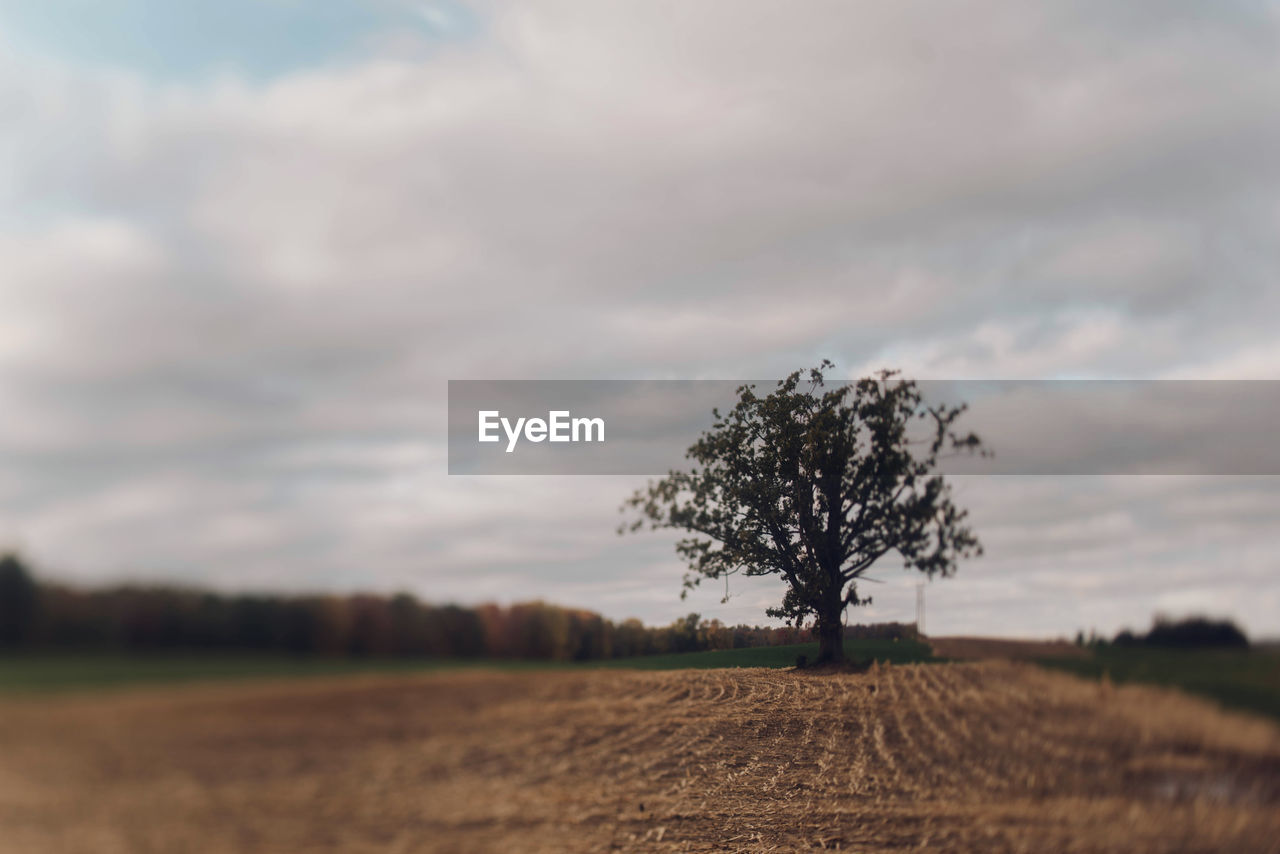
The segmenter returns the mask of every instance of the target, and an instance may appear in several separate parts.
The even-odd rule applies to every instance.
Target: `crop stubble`
[[[415,852],[419,851],[798,850],[1117,851],[1280,850],[1280,733],[1265,721],[1224,713],[1201,701],[1155,688],[1101,686],[1014,662],[903,666],[839,675],[762,670],[638,672],[474,672],[123,692],[113,695],[7,701],[0,706],[0,851]]]

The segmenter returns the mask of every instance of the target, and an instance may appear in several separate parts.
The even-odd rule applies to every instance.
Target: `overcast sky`
[[[674,2],[478,3],[353,0],[177,4],[160,0],[0,0],[0,546],[19,548],[46,576],[83,583],[146,578],[245,590],[409,590],[434,601],[545,600],[663,623],[691,610],[732,622],[757,622],[782,593],[776,580],[709,589],[683,602],[672,534],[617,538],[617,506],[643,477],[447,477],[446,380],[776,377],[830,357],[843,377],[891,366],[923,379],[1132,378],[1280,379],[1280,13],[1276,2]],[[1280,634],[1280,477],[980,477],[956,479],[988,554],[928,589],[929,632],[1048,636],[1146,626],[1154,612],[1232,615],[1254,634]],[[859,620],[914,619],[914,578],[888,561]]]

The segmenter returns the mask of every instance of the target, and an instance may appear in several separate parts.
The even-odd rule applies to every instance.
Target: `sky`
[[[1273,2],[808,2],[413,2],[409,0],[267,0],[185,5],[148,0],[0,0],[0,547],[19,549],[46,577],[89,586],[132,578],[240,590],[407,590],[432,601],[549,601],[662,624],[693,610],[729,622],[759,623],[783,592],[776,578],[712,585],[682,601],[672,533],[618,538],[618,504],[645,480],[628,476],[452,477],[445,472],[448,379],[724,379],[777,377],[831,358],[843,378],[890,366],[920,379],[1280,379],[1280,6]],[[1146,626],[1154,613],[1229,615],[1255,635],[1280,635],[1277,476],[957,476],[954,483],[987,552],[926,589],[929,633],[1052,637]],[[914,620],[916,578],[889,560],[855,621]]]

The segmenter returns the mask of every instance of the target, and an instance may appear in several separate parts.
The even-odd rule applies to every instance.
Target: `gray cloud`
[[[228,76],[187,84],[0,54],[0,153],[9,164],[0,192],[0,531],[45,565],[83,580],[138,573],[232,586],[409,587],[434,598],[543,597],[661,620],[676,615],[679,569],[663,544],[613,538],[616,503],[634,483],[601,479],[457,479],[444,476],[445,382],[451,378],[692,378],[778,375],[830,355],[851,375],[886,364],[936,378],[1276,376],[1280,207],[1279,18],[1273,3],[817,3],[804,13],[773,3],[484,4],[480,37],[415,59],[399,53],[254,83]],[[932,628],[1047,633],[1141,622],[1154,607],[1184,607],[1190,590],[1274,633],[1275,561],[1262,546],[1275,496],[1255,482],[1182,481],[1164,492],[1109,479],[1097,484],[967,485],[997,548],[938,590]],[[877,594],[877,617],[911,617],[909,577]],[[1109,546],[1043,549],[1072,533]],[[727,607],[755,608],[764,589],[751,586]],[[1161,511],[1123,508],[1135,493]],[[720,607],[711,594],[687,606]]]

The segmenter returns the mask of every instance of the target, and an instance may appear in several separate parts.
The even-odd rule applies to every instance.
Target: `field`
[[[799,655],[806,655],[808,662],[817,660],[818,643],[805,644],[633,657],[595,663],[595,666],[651,670],[740,667],[793,667]],[[936,658],[928,644],[912,640],[846,639],[844,644],[845,654],[849,661],[869,664],[873,661],[893,663],[911,663],[932,661]]]
[[[0,699],[0,852],[111,852],[742,851],[1280,851],[1280,733],[1270,721],[1225,713],[1205,702],[1158,688],[1089,682],[1015,661],[875,667],[868,673],[837,675],[762,669],[650,671],[572,669],[528,672],[464,670],[138,688],[112,692],[30,695]]]
[[[0,693],[40,693],[70,691],[88,688],[103,689],[149,684],[164,684],[214,680],[238,680],[285,677],[331,676],[386,672],[409,672],[432,668],[432,664],[407,660],[364,661],[349,659],[302,659],[283,656],[255,655],[130,654],[125,653],[71,654],[49,653],[0,656]]]
[[[1137,682],[1165,684],[1210,697],[1226,705],[1280,719],[1280,654],[1271,649],[1210,649],[1178,650],[1151,648],[1112,648],[1095,649],[1088,655],[1075,658],[1040,659],[1040,663],[1080,675],[1107,679],[1116,683]]]
[[[940,656],[957,659],[1047,660],[1052,659],[1078,659],[1089,657],[1089,650],[1064,641],[1050,641],[1016,640],[974,637],[941,637],[929,639],[933,652]]]
[[[89,654],[48,653],[0,656],[0,694],[69,691],[87,688],[107,689],[142,684],[165,684],[215,680],[400,673],[479,667],[504,670],[587,668],[615,668],[649,670],[743,667],[792,667],[800,653],[812,660],[817,657],[817,643],[784,646],[655,655],[576,663],[533,660],[307,658],[258,654],[225,655],[166,653],[145,654],[104,652]],[[846,654],[852,661],[905,663],[934,660],[930,647],[920,642],[850,639],[845,642]]]

